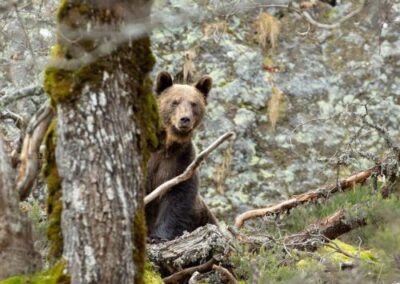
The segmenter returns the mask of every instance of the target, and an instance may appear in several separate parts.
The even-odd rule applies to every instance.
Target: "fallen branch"
[[[224,276],[228,281],[226,282],[229,284],[237,284],[238,282],[234,276],[233,276],[229,270],[221,266],[217,265],[213,264],[215,265],[212,265],[212,269],[218,272]]]
[[[363,183],[364,181],[380,168],[380,165],[374,167],[364,171],[358,173],[348,178],[337,183],[325,186],[316,190],[307,192],[299,195],[294,196],[290,199],[282,202],[276,205],[265,208],[252,210],[245,212],[236,217],[235,226],[238,228],[242,227],[247,220],[259,217],[267,216],[275,214],[279,214],[288,210],[296,207],[302,204],[314,201],[321,198],[326,198],[333,194],[337,192],[346,190],[351,189],[357,184]]]
[[[349,19],[360,12],[363,9],[365,0],[363,0],[362,3],[360,3],[359,7],[345,16],[343,17],[338,21],[332,24],[326,24],[318,22],[312,18],[310,14],[306,11],[304,11],[301,13],[303,17],[307,20],[307,22],[319,28],[328,29],[333,29],[339,26],[340,26],[340,24]]]
[[[203,264],[187,268],[173,274],[167,277],[163,278],[163,280],[165,284],[174,283],[181,283],[180,281],[196,272],[205,272],[211,270],[212,267],[214,267],[215,260],[212,257],[210,260]]]
[[[49,101],[48,101],[42,105],[42,106],[29,123],[24,140],[20,157],[21,164],[20,165],[17,181],[17,190],[20,195],[20,200],[24,200],[29,195],[33,184],[39,171],[39,149],[45,134],[54,116],[54,114]]]
[[[198,168],[202,161],[204,161],[213,150],[214,150],[221,144],[228,139],[236,137],[234,132],[228,132],[221,136],[213,143],[207,148],[198,155],[182,174],[172,179],[167,181],[159,186],[149,194],[145,197],[144,201],[145,205],[149,204],[152,201],[158,197],[163,195],[169,191],[172,187],[192,177],[196,169]]]

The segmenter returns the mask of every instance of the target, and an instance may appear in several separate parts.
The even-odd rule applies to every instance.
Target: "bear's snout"
[[[179,126],[182,127],[189,127],[191,122],[191,121],[190,117],[186,116],[182,117],[181,117],[179,121]]]

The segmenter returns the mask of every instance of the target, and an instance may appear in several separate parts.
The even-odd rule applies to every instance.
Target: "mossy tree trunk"
[[[137,23],[148,19],[151,1],[141,0],[83,0],[63,0],[58,13],[58,43],[53,49],[53,59],[45,74],[45,88],[57,109],[57,131],[56,162],[62,190],[62,202],[61,225],[63,240],[63,256],[67,262],[67,269],[73,283],[142,283],[145,247],[145,236],[143,202],[143,163],[149,146],[157,146],[156,132],[158,127],[156,103],[151,93],[151,82],[147,76],[154,63],[148,37],[126,38],[126,23]]]
[[[15,174],[12,170],[7,156],[4,151],[3,142],[0,138],[0,280],[7,277],[15,275],[34,271],[36,268],[40,268],[40,258],[39,254],[35,252],[33,245],[32,232],[30,223],[19,211],[19,198],[14,181]]]

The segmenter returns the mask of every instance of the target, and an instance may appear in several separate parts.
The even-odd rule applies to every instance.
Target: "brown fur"
[[[182,173],[195,157],[195,153],[192,141],[194,131],[201,122],[204,116],[207,96],[211,87],[211,78],[207,76],[202,77],[194,86],[173,84],[171,76],[167,72],[162,72],[157,76],[156,85],[160,115],[166,134],[165,143],[157,152],[153,153],[148,163],[147,194],[166,181]],[[177,185],[162,197],[152,202],[146,206],[146,219],[148,227],[149,237],[157,239],[172,239],[180,235],[185,231],[191,231],[208,223],[218,223],[198,193],[199,181],[197,173],[192,178]]]

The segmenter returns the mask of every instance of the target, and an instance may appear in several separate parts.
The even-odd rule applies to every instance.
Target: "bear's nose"
[[[188,117],[184,117],[180,118],[180,124],[183,125],[188,125],[190,122],[190,118]]]

